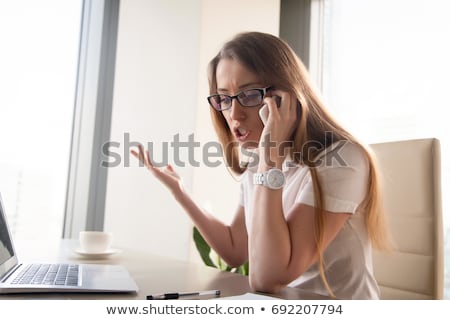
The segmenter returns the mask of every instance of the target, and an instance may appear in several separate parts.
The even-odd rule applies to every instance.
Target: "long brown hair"
[[[257,32],[240,33],[224,45],[220,51],[210,62],[208,72],[210,94],[215,94],[217,90],[216,73],[217,65],[221,59],[234,59],[238,61],[249,70],[259,75],[263,82],[296,96],[301,106],[300,118],[293,140],[293,147],[291,151],[292,159],[298,163],[309,164],[308,159],[312,159],[325,148],[337,141],[349,141],[358,145],[364,150],[369,162],[369,171],[368,192],[360,208],[365,214],[365,225],[369,236],[375,248],[382,249],[390,247],[390,242],[386,227],[385,216],[382,207],[380,190],[375,160],[369,149],[361,143],[340,125],[335,120],[328,112],[312,84],[307,71],[303,64],[287,43],[273,35]],[[314,188],[315,202],[315,230],[319,268],[323,282],[329,293],[333,295],[325,276],[323,264],[323,237],[325,225],[324,198],[320,182],[314,165],[310,165],[309,168]],[[233,136],[222,113],[211,108],[211,116],[217,135],[223,147],[225,160],[235,175],[243,173],[246,169],[240,165],[238,149],[227,147],[233,144]],[[302,152],[308,141],[313,141],[324,147],[311,152]]]

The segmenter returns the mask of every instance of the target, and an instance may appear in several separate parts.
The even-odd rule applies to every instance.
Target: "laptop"
[[[78,263],[69,262],[61,263],[52,262],[50,263],[20,263],[16,254],[11,236],[6,219],[3,203],[0,194],[0,294],[11,293],[34,293],[45,292],[49,293],[60,292],[127,292],[131,293],[139,291],[137,285],[124,266],[117,265],[109,265]]]

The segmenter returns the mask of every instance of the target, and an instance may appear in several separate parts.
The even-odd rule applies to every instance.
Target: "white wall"
[[[161,160],[162,142],[171,142],[175,134],[179,133],[182,138],[194,131],[199,45],[201,1],[166,0],[122,0],[120,9],[116,71],[111,140],[123,143],[125,133],[130,133],[130,139],[141,143],[154,142],[157,150],[155,156],[156,160]],[[186,258],[189,245],[188,240],[188,219],[172,199],[166,189],[143,168],[138,167],[136,159],[130,157],[130,167],[124,167],[124,162],[118,167],[109,169],[105,214],[105,229],[113,231],[115,235],[115,241],[122,246]],[[185,167],[178,169],[185,179],[188,189],[192,184],[192,168]],[[121,155],[125,158],[124,151],[120,150]]]
[[[208,90],[206,72],[207,63],[215,55],[222,44],[237,32],[254,30],[278,34],[279,16],[279,0],[232,0],[228,1],[210,0],[121,0],[111,141],[120,142],[121,148],[111,149],[121,155],[124,161],[129,151],[124,151],[124,134],[129,133],[131,141],[137,141],[142,143],[153,142],[156,150],[155,160],[162,160],[162,142],[169,143],[169,150],[175,134],[180,134],[180,141],[187,141],[189,135],[194,133],[195,140],[200,142],[202,147],[206,141],[217,141],[210,122],[209,108],[206,101]],[[109,169],[105,215],[105,229],[114,232],[117,245],[184,259],[197,259],[197,253],[192,251],[191,222],[164,187],[143,168],[139,168],[136,160],[130,157],[130,166],[126,168],[123,160],[119,167]],[[225,167],[209,168],[202,164],[197,169],[189,165],[187,151],[180,156],[187,166],[175,168],[184,179],[186,188],[201,205],[207,204],[222,219],[229,219],[237,204],[238,186],[230,176]],[[196,161],[202,162],[201,147],[194,153]],[[173,154],[169,153],[168,160],[173,164]]]

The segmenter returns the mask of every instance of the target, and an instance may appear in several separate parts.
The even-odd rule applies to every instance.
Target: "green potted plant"
[[[229,266],[221,259],[219,255],[213,251],[195,226],[193,228],[193,240],[202,260],[207,266],[217,268],[223,271],[238,273],[243,275],[248,276],[249,272],[249,266],[248,262],[238,267],[233,268]],[[210,257],[213,255],[214,258]]]

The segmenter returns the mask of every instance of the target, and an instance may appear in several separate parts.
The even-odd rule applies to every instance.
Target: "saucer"
[[[113,248],[106,250],[108,251],[100,252],[87,252],[80,248],[73,249],[76,253],[85,257],[94,258],[103,258],[108,256],[111,255],[122,252],[122,250]]]

